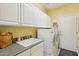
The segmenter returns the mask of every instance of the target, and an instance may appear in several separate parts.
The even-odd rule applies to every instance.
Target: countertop
[[[42,40],[37,39],[37,40],[40,40],[34,43],[31,44],[33,45],[27,45],[29,46],[25,47],[17,43],[14,43],[7,47],[2,49],[0,49],[0,56],[15,56],[24,51],[29,49],[34,46],[44,41]],[[35,39],[35,40],[36,40],[36,39]]]

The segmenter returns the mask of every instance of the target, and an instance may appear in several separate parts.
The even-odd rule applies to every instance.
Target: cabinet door
[[[35,7],[33,9],[33,15],[35,22],[34,20],[34,24],[37,26],[35,27],[39,27],[41,22],[40,20],[41,18],[41,14],[39,10]]]
[[[35,23],[37,27],[43,27],[48,28],[49,27],[50,29],[51,20],[50,22],[50,17],[38,9],[37,8],[33,8],[33,12],[34,16],[33,14],[35,22]]]
[[[0,3],[0,21],[6,21],[17,22],[19,19],[19,5],[16,3]]]
[[[41,25],[42,27],[51,28],[51,18],[47,15],[45,13],[41,12]]]
[[[43,56],[43,47],[40,48],[36,51],[31,54],[33,56]]]
[[[43,56],[43,43],[41,43],[31,48],[31,55],[34,56]]]
[[[32,24],[34,19],[33,20],[33,15],[32,6],[29,4],[24,3],[26,4],[21,4],[22,7],[21,8],[22,19],[21,23],[22,21],[22,24],[32,25],[34,24]]]
[[[27,50],[17,55],[18,56],[30,56],[30,49]]]

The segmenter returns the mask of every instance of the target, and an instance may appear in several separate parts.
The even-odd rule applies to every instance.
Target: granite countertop
[[[23,46],[17,43],[13,43],[13,44],[5,48],[1,49],[0,50],[0,56],[15,56],[20,53],[28,49],[29,49],[34,46],[44,41],[42,40],[39,41],[34,43],[33,44],[26,47]]]

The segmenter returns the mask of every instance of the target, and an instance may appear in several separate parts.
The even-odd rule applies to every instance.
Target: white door
[[[64,15],[63,17],[63,15],[59,17],[58,22],[59,28],[61,32],[59,33],[61,34],[60,37],[60,47],[65,49],[73,51],[77,51],[76,48],[76,42],[77,38],[76,31],[77,30],[76,25],[77,25],[76,20],[76,15]]]

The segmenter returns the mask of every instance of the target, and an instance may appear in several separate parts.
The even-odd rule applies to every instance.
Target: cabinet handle
[[[78,34],[78,32],[75,33]]]

